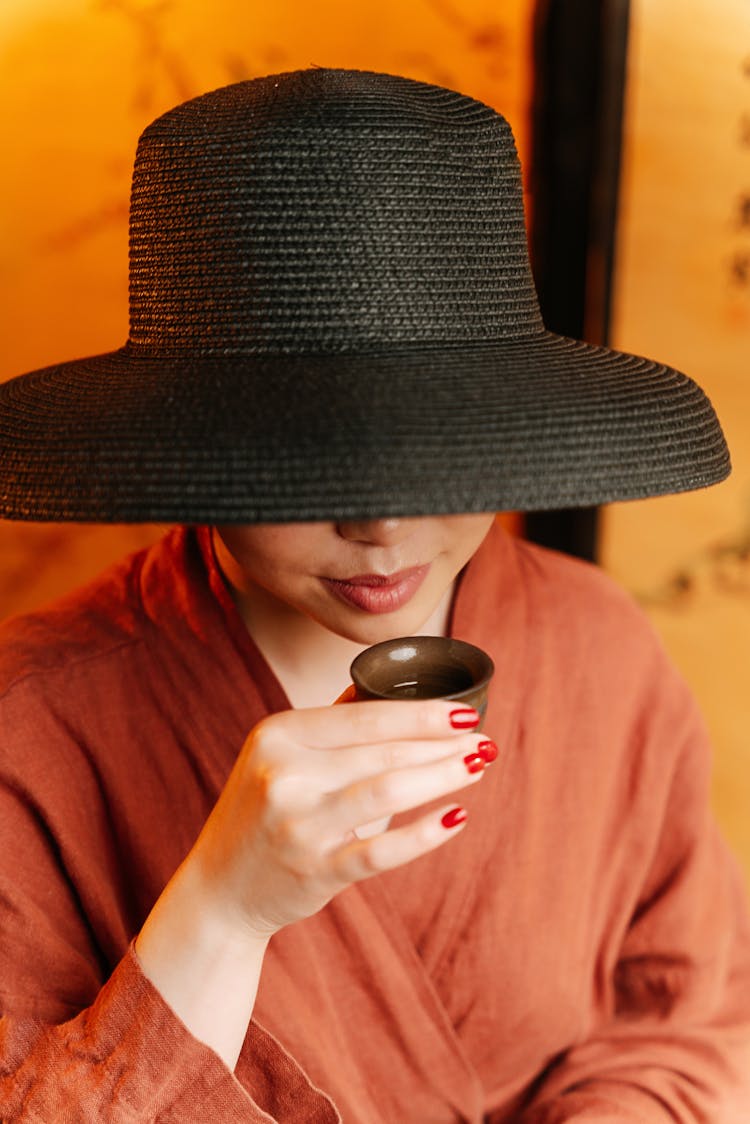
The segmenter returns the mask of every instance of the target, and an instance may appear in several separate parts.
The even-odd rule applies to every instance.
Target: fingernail
[[[473,774],[481,771],[485,768],[486,762],[484,758],[480,753],[476,752],[468,755],[463,758],[464,763],[469,773]]]
[[[446,813],[441,819],[442,825],[447,829],[455,827],[464,822],[467,818],[467,812],[463,807],[458,807]]]
[[[470,729],[476,727],[480,720],[480,715],[475,709],[470,708],[453,709],[449,714],[451,726],[457,729]]]
[[[479,743],[476,751],[482,758],[487,765],[492,762],[498,757],[498,749],[496,744],[490,740],[484,740]]]

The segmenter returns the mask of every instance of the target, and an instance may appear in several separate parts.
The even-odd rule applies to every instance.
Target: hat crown
[[[130,345],[140,349],[193,354],[347,352],[415,342],[422,346],[522,338],[544,330],[528,260],[520,169],[510,125],[493,109],[459,93],[413,80],[363,72],[314,69],[238,83],[188,101],[157,119],[140,138],[133,179],[130,238]]]

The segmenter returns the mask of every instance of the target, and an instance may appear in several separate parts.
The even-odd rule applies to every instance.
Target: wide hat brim
[[[119,522],[255,523],[562,508],[594,505],[704,487],[724,479],[731,469],[727,447],[713,408],[697,384],[676,370],[643,358],[541,332],[518,341],[371,349],[359,353],[155,356],[128,345],[111,353],[57,365],[16,378],[0,387],[0,515],[14,519]]]

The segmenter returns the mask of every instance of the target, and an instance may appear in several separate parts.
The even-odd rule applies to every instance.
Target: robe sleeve
[[[714,823],[709,806],[710,756],[707,735],[693,699],[685,688],[679,721],[670,728],[657,717],[650,724],[657,736],[679,740],[655,852],[615,964],[608,969],[609,1018],[550,1065],[535,1086],[534,1095],[519,1119],[525,1124],[562,1124],[569,1121],[594,1121],[598,1124],[675,1124],[737,1124],[750,1119],[750,932],[741,875]]]
[[[242,1084],[212,1049],[195,1039],[142,972],[131,944],[110,975],[104,966],[102,953],[80,904],[72,871],[66,869],[53,832],[28,794],[6,779],[0,790],[0,1118],[8,1124],[18,1121],[99,1120],[111,1122],[220,1120],[232,1124],[304,1121],[332,1124],[340,1119],[329,1097],[313,1086],[303,1071],[278,1042],[253,1020],[242,1051]]]

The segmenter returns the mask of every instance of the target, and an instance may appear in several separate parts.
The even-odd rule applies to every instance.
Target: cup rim
[[[458,638],[424,635],[391,638],[370,646],[354,658],[350,666],[350,675],[353,683],[373,697],[388,699],[394,697],[373,687],[365,681],[358,666],[364,657],[380,650],[404,646],[410,642],[427,640],[442,642],[463,650],[467,654],[477,654],[486,667],[485,673],[468,687],[445,696],[437,696],[453,699],[459,699],[482,690],[488,685],[494,674],[495,668],[494,662],[485,650],[469,642]]]

